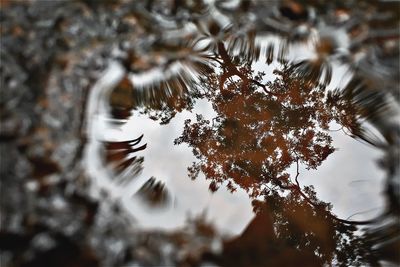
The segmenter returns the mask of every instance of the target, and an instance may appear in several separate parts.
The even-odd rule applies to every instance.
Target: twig
[[[337,217],[328,211],[327,212],[327,216],[331,218],[332,219],[345,224],[352,225],[366,225],[375,223],[380,221],[382,217],[388,214],[388,211],[386,211],[380,215],[375,218],[370,220],[360,221],[350,221],[345,219],[341,219]],[[281,188],[284,189],[294,190],[302,196],[306,202],[315,207],[318,205],[312,201],[305,193],[301,191],[301,188],[296,185],[292,185],[286,186],[280,185]]]
[[[282,96],[282,94],[274,93],[268,90],[266,86],[263,84],[253,79],[250,79],[240,72],[231,60],[227,52],[223,43],[219,41],[218,46],[218,51],[220,56],[223,61],[224,62],[220,64],[227,69],[227,72],[222,75],[220,81],[220,89],[222,89],[223,85],[227,78],[236,75],[240,77],[246,85],[249,81],[261,87],[265,93],[276,96]]]
[[[297,157],[296,164],[296,173],[295,180],[298,187],[299,188],[301,188],[298,181],[299,171],[299,161]]]
[[[352,217],[358,215],[359,215],[373,211],[378,209],[380,208],[375,208],[371,209],[363,211],[357,212],[353,214],[346,218],[346,220],[348,220]]]

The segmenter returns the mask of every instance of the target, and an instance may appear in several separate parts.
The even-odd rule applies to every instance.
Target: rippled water
[[[5,1],[1,14],[1,81],[6,89],[1,91],[2,129],[0,137],[2,156],[2,186],[11,190],[2,192],[0,246],[6,266],[195,266],[391,266],[399,263],[400,239],[399,146],[400,142],[399,51],[399,3],[392,1],[338,1],[331,3],[316,1],[83,1],[71,2]]]
[[[144,158],[140,173],[130,176],[128,171],[129,182],[122,182],[122,186],[116,186],[112,182],[113,173],[101,163],[96,164],[94,159],[101,158],[99,151],[95,150],[87,155],[89,164],[96,172],[93,176],[98,183],[99,175],[103,177],[104,188],[114,187],[116,197],[121,197],[126,208],[136,219],[144,229],[176,229],[184,226],[188,216],[201,214],[205,212],[206,216],[217,226],[220,231],[231,234],[240,234],[254,216],[252,211],[251,200],[242,188],[232,194],[224,186],[218,192],[211,192],[203,173],[196,181],[189,180],[187,168],[196,160],[192,153],[192,149],[186,145],[174,145],[174,140],[182,134],[185,120],[189,119],[196,120],[196,114],[202,114],[207,120],[212,120],[216,114],[212,107],[212,103],[202,100],[198,100],[191,111],[186,110],[179,113],[167,124],[162,124],[136,111],[122,124],[114,124],[106,111],[93,119],[92,123],[99,124],[99,129],[94,138],[100,141],[105,140],[120,141],[143,135],[141,143],[147,143],[147,147],[142,151],[136,152],[134,156],[140,156]],[[351,216],[355,219],[370,219],[379,214],[385,205],[382,193],[384,189],[384,172],[378,168],[375,162],[383,154],[373,148],[358,142],[347,135],[342,131],[335,131],[342,126],[333,122],[329,128],[333,129],[330,134],[333,139],[333,145],[337,151],[332,154],[317,170],[307,170],[305,166],[300,166],[302,185],[316,185],[316,191],[322,200],[332,204],[334,213],[344,218]],[[159,207],[148,205],[137,193],[150,177],[155,177],[157,181],[163,183],[169,196],[167,202]],[[289,170],[290,175],[296,176],[296,171],[293,165]],[[255,65],[263,70],[260,63]]]

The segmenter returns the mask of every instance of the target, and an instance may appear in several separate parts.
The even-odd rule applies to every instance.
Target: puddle
[[[320,1],[176,0],[128,1],[124,0],[28,1],[0,0],[0,60],[0,111],[1,188],[0,217],[0,257],[4,266],[108,266],[350,266],[389,266],[400,262],[399,187],[400,110],[399,105],[399,3],[395,1],[337,1],[327,4]]]

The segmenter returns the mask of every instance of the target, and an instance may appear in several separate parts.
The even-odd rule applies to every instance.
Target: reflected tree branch
[[[371,208],[373,209],[369,209],[364,211],[354,213],[345,219],[348,220],[353,217],[357,215],[359,215],[367,213],[375,210],[379,209],[381,208]]]
[[[345,219],[338,218],[337,216],[328,211],[326,211],[326,215],[332,219],[338,222],[350,225],[368,225],[380,222],[384,216],[388,215],[389,213],[390,212],[386,211],[374,218],[370,220],[356,221],[352,221]],[[319,205],[310,199],[301,189],[298,185],[291,185],[286,186],[282,185],[279,185],[280,188],[293,191],[298,194],[302,196],[305,201],[314,207],[317,208]]]
[[[273,93],[267,89],[266,85],[263,84],[254,79],[250,79],[238,70],[231,60],[230,56],[229,56],[223,43],[219,41],[218,45],[218,49],[219,55],[222,58],[223,62],[221,65],[228,71],[221,75],[220,80],[220,90],[223,91],[223,86],[225,82],[228,78],[236,75],[240,77],[245,85],[244,88],[247,88],[249,82],[251,82],[262,88],[265,93],[270,95],[277,96],[281,96],[282,94]]]
[[[296,173],[295,180],[298,187],[299,188],[301,188],[298,181],[298,177],[300,173],[299,172],[299,161],[297,158],[296,165]]]

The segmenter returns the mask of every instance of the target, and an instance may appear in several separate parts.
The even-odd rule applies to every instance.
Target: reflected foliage
[[[247,84],[241,79],[227,82],[222,87],[220,83],[225,73],[214,75],[203,81],[200,97],[208,99],[212,104],[217,115],[211,122],[198,115],[196,122],[186,121],[182,136],[176,140],[176,145],[186,141],[192,148],[195,156],[200,160],[190,168],[191,177],[195,178],[199,170],[205,173],[207,179],[212,180],[211,190],[216,189],[218,184],[228,181],[228,187],[234,192],[236,184],[250,193],[253,198],[260,195],[265,185],[271,184],[288,186],[290,182],[287,170],[293,164],[303,164],[310,169],[315,169],[334,151],[328,125],[335,118],[324,99],[325,91],[323,87],[306,80],[294,72],[286,64],[281,71],[274,71],[277,76],[275,81],[262,84],[263,73],[254,74],[248,65],[239,68],[240,73],[244,73],[246,81],[254,79],[255,83]]]
[[[358,138],[365,140],[366,133],[361,123],[369,117],[359,103],[354,103],[358,98],[349,91],[352,83],[343,91],[326,91],[324,83],[318,83],[291,66],[284,64],[281,70],[275,70],[276,80],[263,84],[263,73],[254,74],[249,65],[234,66],[231,62],[231,66],[202,80],[195,97],[210,100],[217,115],[209,121],[198,114],[195,123],[187,119],[182,135],[175,140],[176,144],[187,143],[198,160],[189,169],[189,176],[194,180],[201,170],[211,182],[209,188],[213,193],[223,184],[233,193],[238,187],[243,189],[254,199],[262,197],[264,201],[253,200],[256,216],[241,236],[224,243],[224,252],[220,255],[207,254],[204,256],[224,266],[236,265],[241,266],[293,266],[299,261],[308,266],[320,266],[333,263],[340,266],[372,264],[377,265],[384,256],[399,245],[391,240],[383,253],[369,247],[374,243],[366,236],[356,235],[358,222],[347,221],[336,217],[331,213],[331,206],[317,199],[313,187],[301,187],[298,180],[300,163],[308,169],[316,169],[334,150],[329,132],[329,123],[335,121]],[[296,176],[290,177],[288,168],[295,165],[297,169]],[[383,110],[375,110],[370,112],[379,117]],[[369,143],[377,144],[376,140],[369,140]],[[367,102],[361,98],[360,103]],[[387,106],[383,101],[382,108]]]
[[[362,266],[367,262],[373,265],[377,265],[378,254],[371,252],[369,245],[359,236],[355,234],[356,227],[343,224],[331,218],[325,204],[321,203],[317,206],[311,205],[295,192],[282,196],[276,192],[271,191],[264,196],[264,201],[257,200],[253,201],[255,217],[239,237],[225,241],[223,253],[219,255],[207,254],[205,258],[211,259],[222,266],[295,266],[300,263],[304,266],[321,266],[334,264],[334,266]]]

